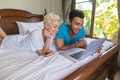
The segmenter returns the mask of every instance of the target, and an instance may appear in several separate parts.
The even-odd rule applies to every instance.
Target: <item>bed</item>
[[[45,59],[42,56],[40,59],[34,60],[39,56],[35,55],[34,55],[30,52],[19,51],[7,49],[0,49],[0,65],[5,65],[0,67],[1,70],[3,68],[2,72],[0,69],[0,75],[2,75],[2,77],[0,77],[1,80],[31,80],[29,79],[34,80],[56,80],[60,79],[67,80],[105,80],[106,76],[107,77],[111,80],[113,80],[113,78],[118,68],[117,61],[118,53],[120,49],[120,44],[117,44],[113,45],[108,49],[104,51],[102,55],[95,55],[95,56],[85,60],[85,62],[79,62],[84,65],[79,65],[80,64],[78,63],[73,65],[78,65],[73,67],[74,68],[74,69],[68,68],[69,67],[74,64],[72,62],[68,60],[63,63],[61,62],[60,64],[56,65],[54,59],[58,58],[57,59],[59,62],[61,59],[66,60],[63,56],[58,57],[58,54],[54,54],[56,55],[49,57],[51,58],[45,58],[46,61],[49,61],[49,63],[54,62],[51,64],[45,64],[42,66],[40,62],[39,64],[39,60]],[[0,26],[8,35],[19,34],[20,32],[19,28],[16,22],[25,22],[29,23],[34,22],[40,22],[44,19],[43,15],[37,14],[33,14],[30,12],[24,10],[12,9],[0,9],[0,15],[1,17],[0,22]],[[46,72],[47,73],[42,72],[43,70],[43,69],[38,70],[40,68],[43,68],[43,66],[47,66],[48,65],[52,65],[48,67],[47,67],[46,71],[47,70],[55,68],[56,67],[50,67],[53,65],[60,66],[65,65],[64,68],[59,69],[56,69],[57,72],[57,70],[60,72],[58,73],[53,71],[53,72],[51,71],[51,73]],[[35,68],[37,64],[38,67],[37,68],[36,67],[37,71],[34,72]],[[40,76],[42,74],[41,78],[36,78],[36,76]],[[43,73],[46,74],[47,74],[47,76],[42,75]],[[60,76],[62,78],[54,78]],[[15,70],[18,70],[16,74],[15,71]],[[23,72],[23,71],[26,71],[24,75]],[[64,73],[66,72],[70,73],[68,74]],[[20,61],[16,62],[14,62],[18,60]],[[29,63],[31,64],[27,65],[29,61]],[[69,65],[68,65],[65,64],[70,63]],[[4,69],[3,67],[8,67]],[[27,53],[31,53],[32,54],[27,54]],[[13,64],[10,63],[14,63],[14,67]],[[34,64],[34,67],[30,67],[33,66]],[[76,68],[75,69],[74,67],[78,67]],[[3,60],[7,59],[6,60],[6,61]],[[11,74],[12,72],[13,74],[13,75]],[[18,75],[19,77],[19,78],[17,77]],[[24,79],[22,78],[23,76],[24,78]],[[28,61],[25,60],[27,59]],[[8,63],[7,65],[5,64]],[[21,66],[23,67],[18,67]],[[53,73],[53,75],[51,74],[52,73]],[[35,77],[30,77],[33,76]],[[91,39],[90,37],[89,39]],[[107,45],[106,43],[105,45]],[[58,53],[57,51],[56,53]],[[10,54],[11,52],[11,56]],[[29,55],[29,59],[28,57]],[[14,57],[14,61],[13,59]],[[8,58],[8,62],[7,60]],[[89,63],[88,61],[89,59]],[[26,65],[28,66],[25,66]],[[44,77],[46,78],[43,78]]]

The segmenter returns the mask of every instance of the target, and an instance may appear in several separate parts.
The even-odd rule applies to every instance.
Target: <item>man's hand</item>
[[[103,45],[101,45],[97,50],[96,52],[100,54],[101,51],[103,47]]]
[[[82,39],[80,40],[76,43],[76,47],[85,48],[86,48],[87,43],[86,40]]]

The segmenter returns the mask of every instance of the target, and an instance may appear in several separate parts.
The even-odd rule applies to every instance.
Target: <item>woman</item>
[[[61,21],[59,16],[52,13],[47,14],[44,18],[44,28],[42,29],[38,29],[33,31],[29,34],[25,35],[18,35],[12,38],[8,38],[10,37],[6,35],[4,31],[0,28],[0,38],[2,39],[1,48],[9,48],[23,50],[36,51],[38,55],[48,56],[52,55],[52,54],[54,50],[51,46],[52,46],[53,37],[55,36],[58,31],[59,26],[61,22]]]

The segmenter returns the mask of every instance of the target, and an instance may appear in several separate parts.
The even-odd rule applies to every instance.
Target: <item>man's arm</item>
[[[82,47],[86,46],[86,41],[84,39],[77,42],[77,43],[67,46],[64,45],[64,40],[57,38],[56,37],[55,41],[57,49],[58,50],[65,50],[73,48]]]

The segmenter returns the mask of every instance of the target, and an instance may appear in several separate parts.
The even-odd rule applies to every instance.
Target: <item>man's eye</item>
[[[78,26],[82,26],[83,24],[78,23],[74,23]]]
[[[74,23],[77,25],[79,25],[79,23]]]

